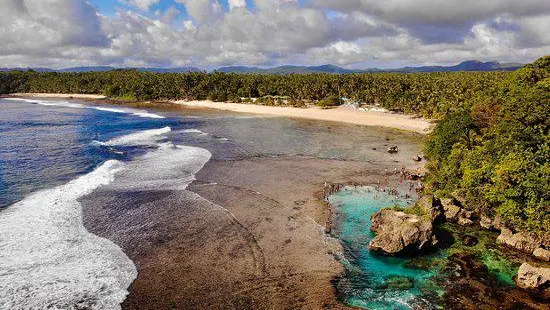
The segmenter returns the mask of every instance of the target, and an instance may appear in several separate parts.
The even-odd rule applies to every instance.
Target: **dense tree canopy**
[[[432,190],[442,195],[450,195],[459,196],[465,199],[468,207],[492,216],[498,215],[513,227],[539,233],[550,233],[550,225],[550,57],[544,57],[534,63],[516,71],[498,85],[498,91],[492,97],[475,99],[461,111],[446,115],[431,134],[426,144],[426,154],[430,160],[430,185]]]
[[[25,92],[45,92],[102,94],[112,97],[134,100],[210,99],[216,101],[240,101],[244,98],[253,98],[271,96],[289,98],[295,106],[297,101],[320,102],[324,105],[339,102],[339,98],[344,97],[369,104],[379,104],[385,108],[401,112],[420,114],[424,116],[438,118],[461,109],[470,100],[479,96],[492,96],[496,93],[498,83],[511,73],[507,72],[458,72],[436,73],[416,73],[412,74],[398,73],[332,74],[291,74],[285,75],[206,73],[160,73],[140,72],[136,70],[114,70],[106,72],[64,73],[50,72],[46,73],[17,71],[0,73],[0,93]],[[281,101],[280,104],[288,104],[289,100]]]

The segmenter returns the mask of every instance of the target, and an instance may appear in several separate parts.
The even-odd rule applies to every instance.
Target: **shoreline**
[[[170,105],[177,107],[212,109],[241,113],[245,113],[278,117],[284,117],[325,121],[331,121],[366,126],[384,127],[413,132],[425,135],[431,131],[432,123],[426,119],[409,115],[388,112],[372,111],[361,111],[348,107],[337,107],[329,109],[324,109],[317,107],[298,108],[296,107],[265,106],[254,104],[219,102],[215,102],[207,100],[196,100],[192,101],[180,100],[168,101]],[[90,94],[71,94],[49,93],[12,93],[4,96],[8,97],[33,98],[55,98],[89,100],[109,100],[107,96]],[[156,105],[166,105],[166,102],[162,101],[156,102],[148,102],[152,108]],[[122,102],[125,104],[132,104],[132,102],[121,101],[109,102],[111,104],[116,104]]]
[[[3,97],[7,97],[36,98],[51,98],[74,99],[83,99],[94,100],[107,99],[107,97],[103,95],[87,94],[74,94],[52,93],[13,93],[9,94],[3,95]]]
[[[340,122],[368,126],[378,126],[410,131],[422,134],[428,134],[432,124],[428,121],[424,119],[402,114],[396,114],[387,112],[371,111],[361,111],[347,107],[337,107],[329,109],[324,109],[317,107],[298,108],[294,107],[265,106],[252,104],[216,102],[204,100],[202,101],[191,101],[177,100],[172,103],[193,108],[208,108],[235,112],[277,116],[286,117]]]

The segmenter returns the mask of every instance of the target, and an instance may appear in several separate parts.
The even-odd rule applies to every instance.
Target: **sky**
[[[80,66],[108,65],[118,67],[174,67],[193,66],[208,70],[222,66],[237,65],[268,67],[290,64],[297,65],[333,64],[348,68],[391,68],[422,65],[447,65],[469,60],[529,63],[541,56],[550,54],[550,0],[272,0],[0,0],[0,67],[39,67],[62,68]]]

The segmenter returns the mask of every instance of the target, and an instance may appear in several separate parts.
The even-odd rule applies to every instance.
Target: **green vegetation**
[[[440,195],[453,195],[465,199],[467,208],[476,209],[490,216],[499,215],[510,225],[537,233],[547,233],[550,226],[550,147],[549,143],[550,107],[550,55],[514,72],[462,72],[428,73],[300,74],[277,75],[210,73],[153,73],[134,70],[116,70],[105,72],[69,73],[18,71],[0,73],[0,93],[27,92],[87,93],[131,100],[169,100],[178,99],[250,102],[257,97],[256,104],[302,106],[308,102],[327,107],[341,104],[342,96],[354,101],[376,104],[393,111],[420,115],[440,121],[426,142],[425,153],[429,161],[428,190]]]
[[[168,100],[179,99],[225,101],[237,102],[250,101],[249,98],[259,98],[261,104],[303,106],[305,102],[325,106],[340,105],[342,97],[369,104],[378,104],[387,109],[399,112],[417,114],[432,118],[440,118],[446,115],[460,110],[473,99],[480,96],[493,97],[498,90],[498,84],[510,74],[510,72],[460,72],[407,74],[403,73],[327,74],[294,74],[284,75],[207,73],[160,73],[142,72],[135,70],[115,70],[106,72],[62,73],[53,72],[43,73],[28,71],[0,72],[0,93],[27,92],[75,93],[102,94],[114,98],[128,98],[138,100]]]
[[[550,56],[539,59],[534,63],[514,72],[499,84],[497,91],[493,96],[480,95],[467,101],[460,110],[446,115],[439,123],[426,142],[425,149],[426,157],[430,159],[428,181],[429,189],[441,196],[451,195],[463,198],[468,208],[477,210],[490,216],[498,215],[510,226],[539,234],[546,234],[550,232],[550,101]]]

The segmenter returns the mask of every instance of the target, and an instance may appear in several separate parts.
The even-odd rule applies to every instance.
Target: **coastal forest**
[[[395,112],[418,115],[434,120],[436,125],[425,141],[425,156],[429,159],[426,191],[441,197],[460,197],[465,207],[491,217],[499,216],[510,227],[546,236],[550,230],[550,56],[546,56],[514,72],[374,73],[348,74],[289,74],[285,75],[220,73],[155,73],[132,70],[115,70],[104,72],[61,73],[55,72],[13,71],[0,73],[0,94],[24,92],[103,94],[113,99],[163,101],[180,99],[228,102],[252,102],[252,98],[260,98],[254,102],[269,105],[303,106],[309,103],[324,106],[340,105],[343,98],[367,104],[375,104]]]

